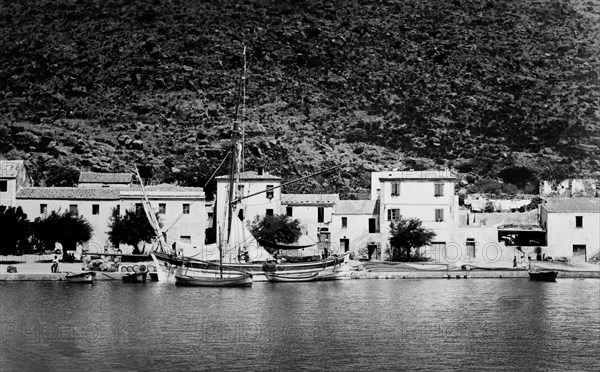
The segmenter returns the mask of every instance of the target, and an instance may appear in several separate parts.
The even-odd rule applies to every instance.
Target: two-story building
[[[301,243],[315,244],[311,248],[307,248],[297,253],[304,256],[311,255],[315,255],[340,253],[340,247],[332,239],[332,225],[334,209],[337,203],[339,203],[339,198],[337,194],[281,194],[281,201],[282,209],[285,208],[285,214],[294,219],[298,219],[301,223],[302,234]]]
[[[383,258],[387,257],[390,247],[389,243],[391,222],[401,218],[417,218],[421,220],[424,227],[436,233],[433,244],[437,250],[444,251],[447,243],[452,242],[452,232],[456,223],[456,215],[458,207],[458,199],[455,195],[454,190],[457,177],[448,170],[426,170],[422,171],[406,171],[372,172],[371,177],[371,199],[380,201],[379,215],[380,227],[380,236],[379,241]]]
[[[365,255],[370,259],[379,259],[380,249],[379,216],[379,200],[339,200],[336,204],[332,216],[331,231],[332,229],[332,244],[338,244],[332,252],[342,254],[348,252],[353,252],[361,255]]]
[[[547,233],[547,255],[556,258],[564,257],[576,262],[584,262],[600,252],[600,198],[580,198],[549,198],[540,208],[540,223]]]

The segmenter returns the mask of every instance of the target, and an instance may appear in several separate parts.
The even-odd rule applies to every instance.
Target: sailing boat
[[[243,197],[236,197],[235,192],[239,178],[242,150],[239,138],[240,131],[239,118],[239,105],[242,94],[242,86],[245,81],[245,66],[246,56],[244,47],[244,70],[240,77],[240,83],[238,87],[238,100],[232,134],[232,140],[230,152],[230,172],[228,176],[228,187],[224,210],[225,214],[218,220],[224,224],[218,228],[218,240],[216,244],[204,246],[204,253],[209,252],[218,253],[218,261],[212,258],[204,260],[197,259],[193,256],[179,257],[168,252],[162,235],[158,234],[161,250],[151,253],[159,272],[159,281],[174,281],[178,284],[185,285],[191,285],[193,276],[186,273],[192,271],[201,271],[203,275],[202,280],[206,278],[207,273],[218,274],[220,280],[232,278],[247,281],[248,277],[244,274],[250,275],[253,281],[267,281],[272,278],[274,273],[300,277],[308,275],[335,272],[343,265],[345,257],[330,257],[322,261],[317,261],[301,263],[276,263],[273,257],[256,240],[238,216],[237,207],[241,200],[257,194],[247,195]],[[239,258],[242,251],[247,256],[249,263]],[[159,232],[158,222],[154,221],[153,224]],[[293,182],[307,178],[303,177]]]
[[[144,188],[144,183],[136,168],[136,175],[141,185],[143,208],[147,217],[155,231],[158,242],[158,250],[151,253],[151,256],[157,267],[158,282],[174,282],[178,285],[189,286],[230,287],[252,286],[252,275],[244,271],[232,269],[224,269],[220,264],[215,268],[215,264],[186,257],[178,257],[176,253],[167,254],[165,234],[161,231],[161,227],[153,212],[147,195]]]

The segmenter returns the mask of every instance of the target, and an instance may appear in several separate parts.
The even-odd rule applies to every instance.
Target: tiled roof
[[[203,188],[199,187],[184,187],[171,184],[160,184],[158,185],[144,186],[145,191],[176,191],[197,192],[203,192]],[[141,189],[139,185],[134,185],[128,189],[137,191]],[[129,190],[127,189],[120,189],[123,190]]]
[[[77,188],[73,187],[69,188],[65,187],[29,187],[20,189],[17,193],[16,199],[36,199],[59,200],[118,200],[120,197],[120,189],[116,188]]]
[[[264,172],[260,175],[255,171],[246,171],[248,172],[243,172],[239,173],[239,176],[240,180],[281,180],[281,178],[277,176]],[[221,180],[225,180],[229,179],[229,175],[222,175],[224,176],[220,176],[216,177],[216,179]]]
[[[457,178],[457,176],[449,170],[437,170],[433,169],[431,170],[409,171],[398,171],[376,172],[373,173],[378,179],[383,180],[453,180]]]
[[[85,172],[81,172],[79,178],[79,183],[89,183],[112,184],[129,184],[132,180],[132,173],[107,173]]]
[[[549,198],[542,206],[547,212],[562,213],[600,213],[600,198],[566,198]]]
[[[0,177],[5,178],[15,178],[22,167],[24,167],[24,161],[20,160],[0,160]]]
[[[335,214],[348,215],[366,214],[371,215],[379,213],[377,200],[340,200],[337,204],[334,212]]]
[[[339,202],[339,198],[338,194],[281,194],[281,204],[286,205],[293,205],[297,206],[306,205],[333,205]]]

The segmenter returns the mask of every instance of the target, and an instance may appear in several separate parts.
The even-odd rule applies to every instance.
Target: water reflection
[[[561,280],[556,283],[543,283],[517,279],[497,280],[371,280],[311,283],[258,283],[248,289],[182,288],[154,283],[139,285],[103,282],[90,286],[61,283],[0,283],[0,306],[2,317],[1,370],[29,370],[42,368],[56,370],[81,368],[97,370],[156,368],[208,370],[301,369],[319,370],[378,369],[406,369],[413,370],[548,369],[597,370],[599,358],[592,351],[600,338],[599,299],[600,282],[596,280]]]

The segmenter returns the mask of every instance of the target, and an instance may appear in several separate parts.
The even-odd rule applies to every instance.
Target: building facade
[[[312,248],[306,248],[295,254],[306,256],[326,255],[340,253],[340,248],[332,238],[332,229],[333,215],[335,207],[339,202],[339,198],[337,194],[281,194],[281,205],[284,213],[291,218],[299,220],[301,224],[302,235],[299,240],[299,244],[313,244]]]
[[[575,262],[584,262],[600,252],[600,198],[549,198],[546,203],[540,206],[540,219],[542,227],[546,230],[548,245],[546,255],[555,259],[564,257]]]
[[[0,160],[0,205],[8,207],[16,207],[16,196],[19,189],[31,186],[33,183],[27,173],[24,161],[20,160]]]
[[[82,216],[93,226],[93,236],[84,248],[91,252],[102,252],[112,246],[108,239],[109,223],[114,210],[123,216],[126,210],[140,210],[143,206],[142,202],[143,192],[140,186],[122,182],[121,180],[131,180],[131,174],[109,174],[109,176],[87,175],[88,179],[100,180],[101,187],[94,187],[88,182],[82,187],[21,187],[16,194],[15,203],[21,207],[31,221],[38,217],[43,217],[54,211],[59,212],[70,211]],[[207,216],[204,191],[200,188],[187,188],[170,185],[156,185],[143,188],[155,213],[157,214],[168,242],[178,242],[178,249],[190,253],[200,249],[205,242],[205,232]],[[125,252],[133,247],[122,247]],[[118,181],[113,185],[109,181],[113,179]]]
[[[433,244],[435,250],[444,251],[447,244],[451,243],[453,239],[452,232],[456,224],[456,216],[458,208],[458,199],[454,192],[456,177],[448,170],[428,170],[424,171],[407,171],[373,172],[371,176],[371,200],[380,200],[379,216],[380,230],[379,245],[383,258],[389,257],[390,223],[401,218],[417,218],[421,220],[423,227],[434,232],[435,236]]]
[[[236,183],[236,190],[233,191],[234,199],[243,198],[240,202],[236,204],[237,216],[244,221],[252,221],[258,216],[277,214],[281,214],[281,178],[259,170],[239,173]],[[226,217],[227,211],[227,201],[229,190],[229,176],[221,176],[216,177],[217,183],[214,218],[219,222],[223,221]]]

